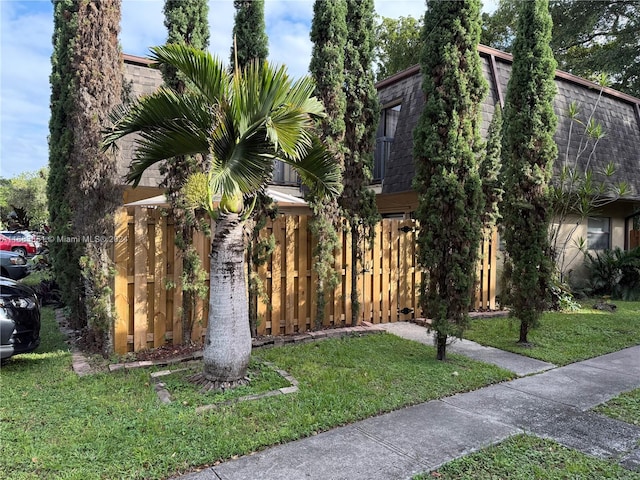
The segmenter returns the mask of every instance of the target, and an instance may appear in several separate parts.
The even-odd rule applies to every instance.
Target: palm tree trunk
[[[251,353],[251,338],[249,325],[243,232],[244,223],[237,214],[222,215],[217,221],[212,241],[210,276],[210,293],[207,335],[203,354],[204,370],[204,377],[211,382],[222,385],[241,383],[246,375]]]

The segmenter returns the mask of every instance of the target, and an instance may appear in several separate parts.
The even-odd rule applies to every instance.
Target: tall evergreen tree
[[[49,159],[50,173],[48,178],[47,191],[51,229],[50,233],[53,238],[65,238],[73,236],[72,220],[73,214],[70,196],[72,192],[69,186],[70,165],[69,158],[74,147],[74,133],[70,128],[70,116],[75,100],[75,74],[72,63],[77,27],[78,2],[71,0],[53,0],[54,12],[54,22],[51,85],[51,115],[49,125]],[[85,325],[86,316],[81,307],[83,303],[79,260],[82,254],[81,246],[73,242],[53,242],[49,243],[55,278],[59,286],[64,304],[71,309],[70,320],[74,328],[79,329]]]
[[[200,49],[205,49],[209,46],[208,5],[207,0],[165,0],[163,12],[165,17],[164,24],[168,32],[167,43],[178,43],[193,46]],[[161,68],[165,84],[178,91],[184,91],[185,81],[172,66],[162,64]]]
[[[500,218],[499,205],[502,199],[504,192],[499,176],[501,168],[502,130],[503,119],[501,106],[497,104],[487,133],[486,153],[480,165],[480,172],[484,201],[484,207],[481,218],[483,227],[486,232],[490,231],[497,223]]]
[[[550,219],[549,182],[552,175],[552,167],[557,155],[557,147],[553,138],[557,122],[553,107],[553,99],[556,93],[554,80],[556,64],[550,47],[552,23],[547,0],[521,2],[513,53],[514,57],[511,76],[508,85],[504,115],[503,136],[503,169],[505,194],[502,205],[504,237],[507,251],[513,267],[512,315],[520,320],[519,343],[526,343],[529,329],[536,326],[546,305],[553,268],[548,235]]]
[[[468,312],[471,305],[478,251],[481,238],[482,188],[479,172],[479,162],[484,152],[479,130],[480,122],[480,106],[487,89],[482,73],[477,47],[480,35],[480,0],[448,1],[428,0],[423,29],[421,63],[426,104],[414,132],[414,155],[416,166],[414,185],[419,197],[417,215],[420,225],[418,236],[418,260],[423,269],[420,304],[423,310],[432,320],[432,328],[436,333],[437,358],[445,361],[447,338],[452,335],[460,337],[468,321]]]
[[[316,83],[316,96],[324,103],[326,115],[318,122],[323,141],[343,173],[344,167],[345,110],[346,106],[345,92],[343,88],[345,76],[344,71],[344,52],[347,34],[346,13],[346,0],[316,0],[314,4],[314,14],[311,30],[311,39],[313,43],[313,51],[310,66],[310,71]],[[340,209],[336,199],[324,200],[310,194],[309,203],[314,213],[310,223],[310,228],[317,241],[314,253],[315,260],[314,269],[318,276],[318,282],[315,321],[317,329],[321,326],[324,316],[327,293],[337,285],[338,275],[333,267],[334,259],[334,250],[338,245],[338,236],[336,230],[340,225],[341,219]]]
[[[255,60],[264,61],[268,56],[268,38],[266,34],[264,15],[264,0],[234,0],[234,6],[236,10],[233,32],[234,44],[231,49],[231,56],[230,61],[234,68],[237,54],[238,67],[242,68],[247,65],[250,61]]]
[[[374,0],[347,0],[347,40],[345,48],[345,76],[344,87],[346,95],[345,126],[345,151],[344,190],[339,202],[349,223],[352,237],[352,276],[351,281],[352,325],[357,323],[360,309],[357,285],[357,277],[365,247],[364,242],[372,242],[375,234],[374,227],[380,219],[374,193],[368,186],[372,177],[373,155],[376,131],[380,110],[372,66],[374,58]]]
[[[110,253],[113,246],[107,239],[112,238],[115,229],[114,218],[115,211],[122,201],[122,192],[118,185],[116,158],[101,151],[102,132],[107,125],[110,111],[121,102],[123,67],[118,38],[121,15],[121,0],[78,0],[77,34],[75,40],[72,68],[75,73],[75,101],[69,117],[69,126],[75,138],[69,158],[73,216],[74,231],[78,234],[87,237],[81,262],[88,324],[92,346],[106,353],[111,352],[113,345],[112,341],[114,312],[111,285],[111,262]]]
[[[236,57],[240,69],[246,68],[252,61],[264,62],[268,55],[268,44],[264,16],[264,0],[234,0],[234,6],[236,10],[231,51],[230,62],[232,68],[236,68]],[[260,240],[259,236],[260,230],[265,226],[267,217],[274,217],[278,210],[264,190],[256,193],[256,205],[247,227],[251,234],[247,244],[247,252],[249,276],[249,317],[252,337],[257,335],[258,312],[258,298],[264,287],[256,272],[257,267],[265,263],[272,252],[275,244],[275,239],[272,235],[269,239]]]
[[[190,343],[192,330],[195,320],[196,303],[199,295],[202,299],[206,295],[205,274],[199,256],[193,244],[194,231],[198,226],[192,206],[188,204],[182,191],[189,177],[204,168],[202,157],[191,156],[169,159],[162,168],[165,178],[163,184],[167,190],[176,227],[175,245],[181,250],[182,262],[182,276],[181,280],[182,296],[182,330],[184,343]],[[191,46],[203,50],[207,48],[209,40],[208,13],[208,4],[206,0],[165,0],[164,10],[165,20],[164,24],[168,31],[167,43],[178,43]],[[171,64],[161,64],[164,83],[174,90],[181,93],[185,91],[186,81]]]

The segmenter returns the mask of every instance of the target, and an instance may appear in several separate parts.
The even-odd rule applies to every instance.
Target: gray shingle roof
[[[558,70],[556,74],[557,94],[555,98],[555,111],[558,116],[558,127],[555,137],[559,150],[556,172],[567,151],[567,143],[570,121],[567,113],[570,102],[575,101],[579,104],[579,118],[585,122],[593,110],[595,121],[601,123],[606,135],[599,143],[590,164],[595,173],[613,161],[617,169],[612,181],[626,181],[631,187],[631,198],[640,200],[640,99],[635,98],[607,88],[603,89],[602,96],[598,85]],[[382,194],[410,191],[414,172],[412,133],[424,105],[424,95],[421,89],[421,77],[419,67],[415,66],[380,82],[377,86],[382,107],[403,102],[389,159],[386,164]],[[486,136],[488,126],[500,97],[504,99],[511,70],[512,56],[484,46],[479,46],[483,72],[489,84],[489,92],[482,106],[482,135]],[[580,138],[573,128],[572,141],[569,147],[569,158],[575,158]],[[585,154],[580,162],[586,162]]]

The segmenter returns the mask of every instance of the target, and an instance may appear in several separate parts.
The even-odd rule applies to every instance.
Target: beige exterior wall
[[[585,256],[580,246],[587,246],[588,220],[579,223],[579,216],[569,216],[561,227],[559,233],[557,245],[558,249],[564,247],[564,263],[563,270],[568,277],[566,280],[572,285],[579,286],[585,282],[587,273],[584,263]],[[632,214],[639,204],[630,202],[616,202],[601,209],[596,216],[610,218],[610,243],[609,248],[613,249],[617,247],[621,249],[625,248],[625,235],[629,235],[625,228],[625,218]],[[498,250],[497,255],[497,294],[500,295],[505,252]],[[593,255],[598,251],[586,248]]]

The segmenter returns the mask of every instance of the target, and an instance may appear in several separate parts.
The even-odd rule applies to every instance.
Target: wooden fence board
[[[133,335],[134,347],[134,351],[142,350],[147,348],[147,333],[149,330],[149,310],[147,277],[148,261],[148,229],[147,216],[142,207],[135,207],[134,214],[135,242],[134,277],[134,330]]]
[[[116,231],[119,237],[126,237],[129,242],[116,244],[113,252],[116,269],[114,284],[115,305],[118,317],[114,330],[116,352],[121,353],[161,345],[168,341],[178,344],[183,339],[180,311],[182,304],[180,282],[182,259],[173,242],[174,224],[158,210],[131,207],[118,212]],[[313,329],[315,318],[317,276],[313,270],[312,250],[314,241],[308,230],[308,216],[281,216],[268,223],[260,236],[265,239],[273,232],[277,246],[267,263],[257,269],[270,300],[270,305],[258,300],[259,334],[280,334]],[[367,251],[363,259],[364,272],[358,274],[359,295],[361,311],[357,319],[377,323],[383,323],[414,318],[421,315],[418,302],[421,271],[416,262],[416,236],[415,221],[386,219],[376,229],[376,238],[372,251]],[[342,247],[334,252],[335,263],[340,279],[338,287],[328,297],[323,326],[351,325],[351,235],[346,231],[339,233],[339,243]],[[495,308],[495,248],[497,241],[495,233],[483,247],[483,256],[478,266],[481,276],[476,303],[479,308]],[[193,330],[193,341],[202,341],[206,328],[208,301],[198,300],[196,323]],[[193,242],[202,260],[203,267],[208,273],[210,240],[198,233]],[[166,290],[165,282],[174,282],[175,288]],[[398,312],[403,308],[414,309],[408,313]]]
[[[128,274],[127,270],[128,250],[129,239],[128,238],[128,214],[125,209],[121,209],[116,213],[115,222],[116,226],[115,231],[115,237],[117,240],[114,246],[114,260],[116,273],[114,280],[114,288],[116,320],[114,326],[114,338],[115,352],[119,354],[125,354],[128,350],[129,301],[128,290]]]

